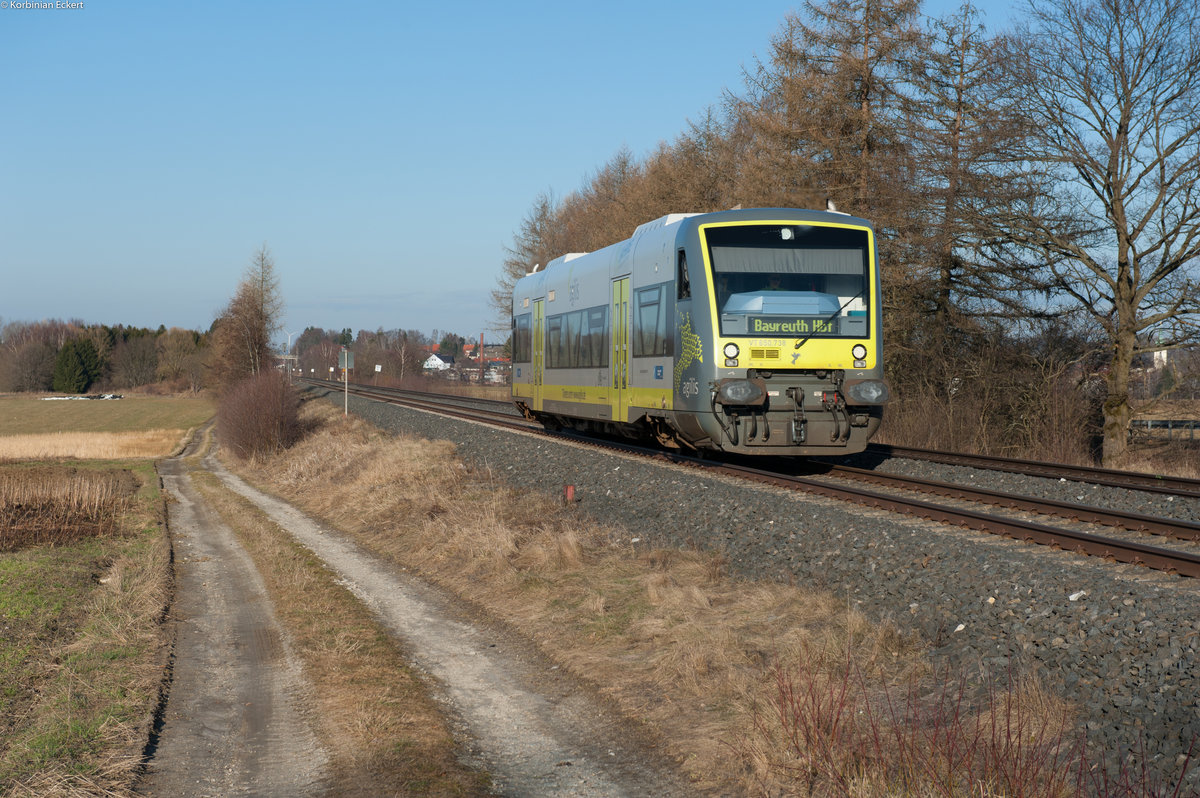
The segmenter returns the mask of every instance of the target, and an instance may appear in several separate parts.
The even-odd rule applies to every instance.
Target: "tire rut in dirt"
[[[146,795],[302,795],[322,792],[326,756],[301,712],[304,683],[299,667],[290,652],[260,577],[231,530],[199,499],[182,463],[175,459],[159,466],[165,489],[172,498],[170,521],[176,555],[176,599],[172,614],[178,626],[173,674],[156,748],[137,792]]]

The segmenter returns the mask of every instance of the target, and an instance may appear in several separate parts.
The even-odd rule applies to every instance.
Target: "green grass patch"
[[[0,396],[0,436],[65,432],[126,432],[159,429],[190,429],[201,424],[213,415],[215,408],[211,400],[200,398],[133,396],[117,400],[49,401],[22,396]]]
[[[31,547],[0,555],[0,728],[0,794],[39,794],[46,791],[92,794],[126,791],[138,764],[156,702],[162,670],[163,633],[160,621],[167,594],[170,554],[162,523],[158,480],[151,463],[132,461],[106,464],[111,470],[133,474],[139,481],[134,500],[118,520],[119,534],[45,547]]]

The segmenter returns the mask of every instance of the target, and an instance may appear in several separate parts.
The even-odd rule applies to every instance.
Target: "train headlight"
[[[852,349],[852,355],[854,360],[864,360],[867,355],[867,348],[862,344],[856,344]]]
[[[881,380],[868,380],[848,385],[845,390],[848,396],[854,404],[883,404],[890,400],[890,392],[886,383]]]
[[[736,343],[731,342],[724,345],[723,351],[726,358],[735,359],[740,355],[740,349]]]
[[[733,379],[728,379],[720,382],[717,389],[717,401],[724,405],[746,406],[763,404],[767,395],[765,387],[761,380]]]

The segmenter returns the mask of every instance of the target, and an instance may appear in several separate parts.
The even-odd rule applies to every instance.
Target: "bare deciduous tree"
[[[537,197],[532,207],[523,220],[511,246],[506,248],[502,269],[495,288],[491,292],[490,303],[499,321],[497,330],[507,330],[511,313],[511,300],[513,287],[517,280],[529,273],[536,266],[543,266],[554,258],[566,252],[559,219],[559,205],[549,193],[543,193]]]
[[[1022,35],[1018,43],[1029,67],[1025,77],[1030,113],[1041,130],[1024,155],[1052,169],[1058,179],[1052,192],[1031,191],[1028,200],[995,217],[999,230],[1036,255],[1065,305],[1089,315],[1105,334],[1111,349],[1104,407],[1103,460],[1114,465],[1125,454],[1132,411],[1129,399],[1131,366],[1137,354],[1162,345],[1175,345],[1195,336],[1200,295],[1193,271],[1200,253],[1200,7],[1192,0],[1060,0],[1056,3],[1031,5],[1030,14],[1037,28]]]
[[[5,325],[0,336],[0,389],[19,391],[50,391],[56,357],[66,341],[80,334],[83,329],[82,322],[64,322],[60,320],[45,320],[36,323],[14,322]]]
[[[155,336],[151,335],[137,335],[116,344],[112,351],[111,360],[112,379],[114,387],[129,388],[146,385],[155,381],[158,364],[158,355]]]
[[[190,330],[173,327],[158,337],[157,342],[158,358],[157,375],[161,380],[173,381],[186,376],[189,360],[195,356],[199,348],[198,334]]]
[[[225,389],[245,378],[256,375],[270,365],[270,338],[278,330],[283,306],[273,260],[265,243],[253,256],[234,297],[215,323],[210,365],[218,388]]]

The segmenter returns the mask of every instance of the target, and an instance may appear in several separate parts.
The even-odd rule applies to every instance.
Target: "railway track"
[[[349,390],[356,395],[464,419],[555,436],[651,458],[663,459],[729,476],[922,518],[1120,562],[1136,564],[1189,577],[1200,577],[1200,555],[1182,548],[1153,545],[1133,535],[1096,534],[1092,527],[1098,525],[1192,543],[1200,540],[1200,524],[1079,504],[1075,504],[833,465],[820,476],[792,473],[789,467],[766,468],[739,463],[711,461],[620,442],[590,438],[564,432],[551,433],[515,414],[507,402],[352,385]],[[873,448],[876,454],[924,459],[1060,479],[1071,479],[1114,487],[1200,497],[1200,481],[1158,478],[1124,472],[1070,467],[1001,458],[985,458],[880,446]],[[315,384],[342,390],[342,383],[311,381]],[[950,502],[933,502],[913,494],[933,495]],[[1046,524],[1041,518],[1057,518],[1066,523]],[[989,511],[976,510],[977,505],[988,505]]]
[[[897,457],[923,460],[950,465],[972,467],[1038,477],[1076,481],[1085,483],[1200,499],[1200,480],[1080,466],[1073,466],[1003,457],[965,454],[883,444],[868,444],[867,453],[883,457]]]

